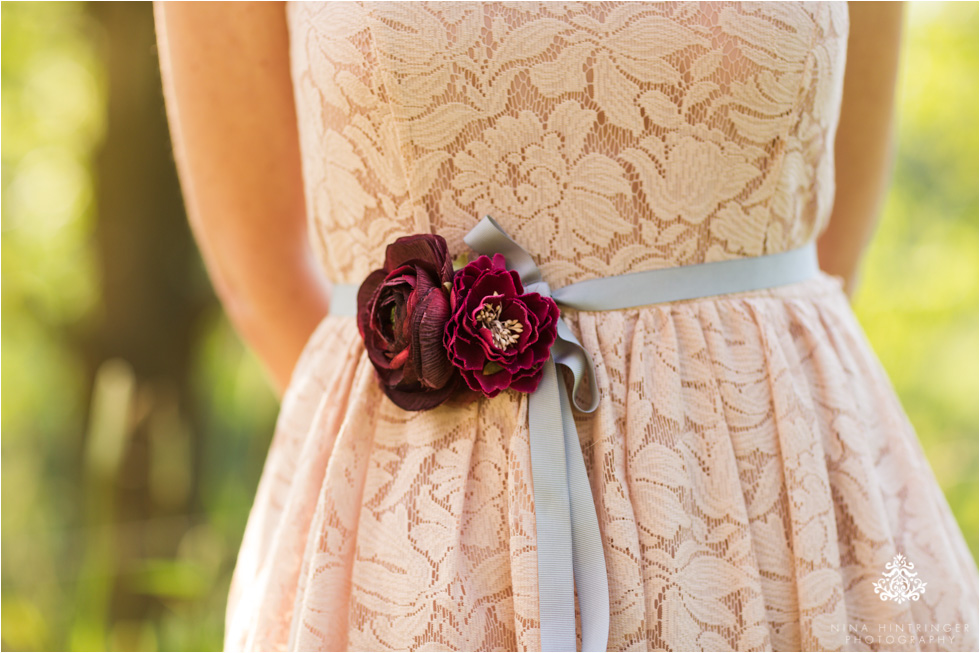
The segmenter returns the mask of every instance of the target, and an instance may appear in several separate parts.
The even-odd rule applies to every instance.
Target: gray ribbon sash
[[[541,651],[576,651],[575,593],[577,588],[583,651],[606,651],[609,627],[609,597],[605,558],[597,514],[572,411],[594,413],[600,402],[592,359],[566,324],[559,318],[556,338],[537,390],[529,396],[528,419],[537,541],[537,563],[541,642]],[[503,254],[509,268],[518,271],[527,291],[551,297],[559,306],[586,311],[606,311],[760,289],[803,281],[816,275],[819,270],[814,242],[795,250],[763,256],[652,270],[583,281],[552,291],[529,253],[511,239],[497,222],[487,214],[464,238],[464,242],[481,255]],[[330,310],[332,315],[356,315],[357,284],[334,284]],[[558,374],[557,366],[567,367],[573,379],[571,396]]]

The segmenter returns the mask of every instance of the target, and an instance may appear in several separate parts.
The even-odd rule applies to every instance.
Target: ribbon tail
[[[537,562],[541,651],[576,651],[576,635],[571,506],[566,462],[564,424],[561,408],[560,385],[554,360],[550,357],[545,363],[542,379],[537,389],[529,397],[528,409],[529,433],[537,542]]]
[[[582,651],[606,651],[609,628],[609,605],[608,582],[601,534],[595,505],[578,436],[571,405],[565,384],[558,379],[564,435],[565,452],[571,512],[574,579],[577,590],[581,621],[582,641]]]
[[[576,645],[575,592],[577,586],[581,620],[583,651],[606,651],[609,626],[609,603],[605,559],[596,510],[567,390],[558,373],[554,357],[546,361],[541,383],[529,399],[529,432],[536,520],[541,651],[575,651]]]
[[[609,626],[609,600],[604,553],[596,510],[572,411],[572,401],[579,410],[590,413],[597,408],[599,400],[594,370],[590,357],[563,320],[558,319],[557,336],[538,387],[529,397],[528,416],[537,540],[537,559],[541,644],[541,651],[576,651],[575,593],[577,589],[581,619],[583,651],[606,651]],[[510,268],[518,272],[526,290],[548,296],[552,294],[533,258],[511,238],[493,218],[487,215],[464,238],[464,242],[481,254],[502,253]],[[569,398],[566,386],[558,374],[557,365],[564,365],[573,373],[574,396]],[[583,381],[588,381],[589,394],[588,404],[580,404],[579,390]]]

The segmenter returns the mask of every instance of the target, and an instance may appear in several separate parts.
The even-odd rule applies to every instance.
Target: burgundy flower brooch
[[[444,237],[430,233],[402,237],[387,246],[384,266],[370,273],[358,289],[356,318],[360,335],[386,395],[398,406],[407,410],[427,410],[440,404],[458,392],[468,390],[491,398],[507,388],[533,394],[542,379],[544,365],[556,340],[559,309],[554,299],[535,292],[526,292],[518,271],[507,268],[505,257],[498,253],[467,262],[465,257],[451,258]]]

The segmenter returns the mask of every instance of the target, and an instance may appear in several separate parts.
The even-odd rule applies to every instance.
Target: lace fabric
[[[430,231],[444,235],[453,249],[462,249],[462,237],[484,213],[492,214],[518,241],[536,244],[545,274],[556,287],[591,277],[796,249],[814,236],[827,221],[833,200],[833,144],[842,87],[848,20],[844,3],[624,3],[339,2],[292,7],[296,90],[315,240],[331,280],[355,284],[377,265],[386,243],[399,234]]]
[[[601,276],[784,251],[813,240],[827,222],[833,200],[833,151],[846,55],[848,19],[846,3],[444,2],[287,3],[310,232],[326,274],[336,282],[357,283],[383,260],[385,246],[399,236],[428,231],[445,235],[453,252],[467,251],[461,238],[488,213],[535,257],[552,288]],[[696,650],[976,649],[977,570],[884,371],[854,318],[837,278],[821,277],[776,289],[602,313],[567,311],[565,320],[595,361],[601,396],[598,412],[575,417],[603,533],[612,608],[609,650]],[[329,316],[309,341],[286,394],[228,598],[227,649],[533,650],[538,648],[534,512],[527,433],[527,396],[517,393],[410,414],[388,402],[377,386],[353,319]],[[911,561],[928,588],[919,601],[882,601],[872,586],[899,551]],[[878,641],[882,625],[962,626],[945,641]]]

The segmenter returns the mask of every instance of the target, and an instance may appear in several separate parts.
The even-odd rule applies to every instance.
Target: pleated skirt
[[[812,280],[777,288],[617,311],[564,313],[565,320],[593,358],[602,397],[596,413],[575,416],[604,542],[611,605],[610,650],[977,650],[977,569],[915,434],[836,277],[823,274]],[[227,607],[226,650],[540,650],[534,509],[527,424],[527,395],[511,391],[466,404],[449,402],[427,412],[407,412],[393,405],[379,388],[352,317],[326,317],[309,341],[287,390],[238,559]]]

